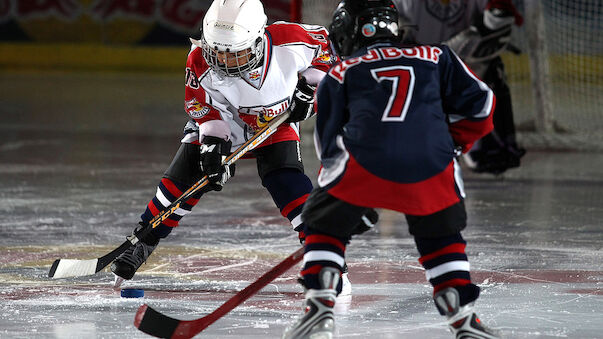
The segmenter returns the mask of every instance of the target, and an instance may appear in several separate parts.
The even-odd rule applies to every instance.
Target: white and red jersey
[[[476,20],[480,19],[484,11],[489,0],[393,0],[401,16],[407,22],[418,27],[415,37],[420,44],[436,44],[447,40],[472,25]]]
[[[197,142],[205,135],[212,135],[205,127],[210,126],[217,121],[226,121],[234,148],[243,143],[247,137],[263,126],[272,118],[286,111],[289,106],[300,74],[312,73],[315,84],[319,81],[335,60],[331,53],[327,30],[323,27],[280,22],[276,22],[266,28],[263,63],[258,68],[248,71],[241,77],[225,77],[212,70],[203,58],[201,49],[193,44],[187,60],[185,87],[185,110],[198,125],[200,132],[195,136],[184,137],[183,142]],[[300,140],[297,123],[279,127],[279,130],[262,145],[289,140]]]

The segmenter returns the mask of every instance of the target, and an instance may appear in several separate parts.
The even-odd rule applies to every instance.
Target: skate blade
[[[125,280],[125,279],[114,274],[114,282],[113,289],[117,290],[118,289],[119,289]]]
[[[343,273],[341,277],[342,281],[342,290],[339,296],[347,296],[352,294],[352,285],[348,277],[348,273]]]

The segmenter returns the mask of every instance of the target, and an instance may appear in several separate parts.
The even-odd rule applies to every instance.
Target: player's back
[[[440,46],[412,46],[408,47],[392,44],[377,44],[361,51],[337,66],[330,73],[332,77],[345,76],[345,92],[348,102],[349,119],[344,128],[344,143],[361,165],[380,177],[399,182],[414,182],[426,179],[442,171],[450,162],[454,155],[454,145],[448,130],[447,118],[444,112],[441,94],[441,71],[439,64],[447,55]]]

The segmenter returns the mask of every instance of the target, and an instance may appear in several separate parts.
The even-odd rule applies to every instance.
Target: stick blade
[[[182,339],[187,339],[193,337],[209,326],[213,322],[209,322],[204,318],[187,321],[175,319],[161,313],[155,310],[146,304],[143,304],[138,310],[135,316],[134,325],[136,327],[141,331],[150,335],[161,338]]]
[[[177,327],[180,321],[158,312],[146,304],[144,304],[137,311],[134,321],[134,326],[138,328],[141,331],[150,335],[161,338],[171,338]]]
[[[48,278],[61,278],[83,276],[92,275],[97,273],[97,267],[98,259],[83,260],[71,259],[58,259],[54,261],[48,274]]]

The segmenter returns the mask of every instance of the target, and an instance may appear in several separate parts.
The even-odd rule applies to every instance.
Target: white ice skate
[[[457,290],[453,288],[447,288],[435,294],[434,299],[438,308],[444,311],[448,319],[449,328],[454,335],[456,339],[502,339],[500,333],[483,325],[478,317],[473,311],[473,303],[462,306],[459,305],[460,300],[459,295]]]
[[[319,274],[320,283],[323,289],[311,289],[307,290],[305,298],[305,312],[297,322],[291,327],[287,329],[283,336],[283,339],[331,339],[335,330],[333,313],[336,297],[336,287],[339,281],[339,270],[331,267],[324,267]]]

